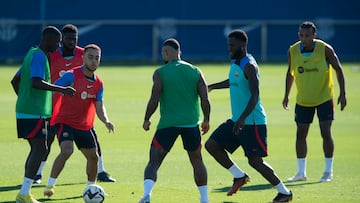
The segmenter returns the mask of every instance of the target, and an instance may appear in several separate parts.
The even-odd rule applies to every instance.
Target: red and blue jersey
[[[50,58],[50,67],[51,79],[51,83],[53,83],[67,71],[72,69],[83,65],[83,60],[84,48],[77,46],[76,46],[74,50],[74,55],[72,56],[64,57],[63,55],[62,48],[60,47],[54,52],[50,53],[49,60]],[[61,96],[61,93],[57,92],[53,92],[52,102],[52,106],[53,112],[59,112],[59,101],[58,101]],[[51,115],[55,117],[54,113]]]
[[[53,109],[53,116],[51,120],[51,125],[54,125],[58,123],[63,123],[80,130],[88,130],[93,128],[96,111],[95,103],[98,101],[102,102],[103,96],[103,82],[98,76],[94,75],[94,78],[87,78],[83,72],[82,66],[71,70],[67,72],[55,82],[56,85],[67,86],[72,85],[76,90],[75,96],[62,95],[59,100],[60,104],[60,109]]]
[[[63,55],[61,47],[59,48],[54,52],[50,53],[50,58],[49,56],[50,61],[51,81],[53,83],[67,71],[72,69],[83,65],[83,60],[84,48],[77,46],[76,46],[74,50],[74,54],[73,56],[65,57]]]

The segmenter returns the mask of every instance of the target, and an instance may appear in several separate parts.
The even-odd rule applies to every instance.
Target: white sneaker
[[[305,175],[298,173],[296,175],[287,179],[287,182],[291,182],[302,181],[306,181],[307,179],[307,177]]]
[[[144,196],[137,202],[140,203],[150,203],[150,195],[146,195],[148,196]]]
[[[321,176],[320,182],[330,182],[332,180],[333,176],[334,175],[330,172],[324,172],[322,178]]]

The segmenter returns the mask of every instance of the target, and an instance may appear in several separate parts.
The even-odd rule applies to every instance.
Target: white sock
[[[99,156],[98,165],[98,173],[104,172],[106,170],[104,168],[102,156]]]
[[[44,167],[46,163],[46,161],[42,161],[40,165],[36,175],[42,175],[42,172]]]
[[[48,181],[47,186],[54,186],[56,182],[57,179],[55,178],[49,177]]]
[[[96,183],[96,181],[87,181],[87,185],[97,184]]]
[[[288,195],[291,193],[289,189],[282,183],[284,182],[280,182],[279,184],[274,187],[278,190],[279,194],[280,193]]]
[[[26,195],[30,194],[30,191],[34,180],[26,177],[24,177],[23,182],[20,189],[20,195]]]
[[[145,179],[144,182],[144,195],[142,196],[146,196],[148,195],[150,196],[155,183],[153,180],[149,179]]]
[[[327,172],[332,173],[333,165],[333,157],[329,157],[331,158],[325,158],[325,171],[323,172]]]
[[[208,186],[206,185],[202,185],[204,186],[198,186],[198,189],[200,193],[200,202],[206,202],[210,201],[208,199]]]
[[[302,174],[302,175],[306,176],[306,158],[297,158],[298,172],[298,174]]]
[[[230,173],[235,177],[233,178],[237,178],[244,177],[245,174],[235,163],[228,169]]]

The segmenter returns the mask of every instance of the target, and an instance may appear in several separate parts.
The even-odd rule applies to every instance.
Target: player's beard
[[[244,53],[243,54],[243,49],[241,48],[239,48],[233,52],[232,53],[230,57],[232,58],[230,59],[237,59],[243,55]]]
[[[89,68],[89,66],[85,66],[84,68],[88,71],[94,73],[96,71],[97,67],[93,68],[95,69]]]
[[[68,56],[73,56],[74,54],[74,50],[76,45],[70,45],[70,46],[62,44],[61,50],[62,48],[63,52],[63,56],[66,52],[67,57]]]

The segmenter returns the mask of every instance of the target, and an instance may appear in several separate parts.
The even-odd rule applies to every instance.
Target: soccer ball
[[[95,184],[91,184],[91,185],[86,186],[83,192],[83,198],[85,203],[101,203],[104,201],[105,197],[105,193],[104,189],[100,186]]]

